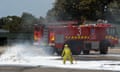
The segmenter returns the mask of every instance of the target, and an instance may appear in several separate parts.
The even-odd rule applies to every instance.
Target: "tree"
[[[21,30],[20,28],[21,32],[32,32],[33,30],[33,26],[36,22],[37,20],[32,14],[24,12],[22,15],[21,20]]]
[[[92,20],[96,20],[98,18],[103,18],[104,16],[104,10],[105,6],[106,6],[111,2],[114,0],[56,0],[54,4],[54,8],[50,11],[48,13],[49,15],[52,14],[51,16],[56,17],[57,20],[81,20],[81,17],[85,17],[87,19]]]
[[[4,18],[0,18],[0,27],[1,29],[4,24]]]
[[[21,18],[17,16],[9,16],[1,18],[2,23],[2,25],[3,23],[2,28],[10,31],[11,32],[19,32],[20,28]]]

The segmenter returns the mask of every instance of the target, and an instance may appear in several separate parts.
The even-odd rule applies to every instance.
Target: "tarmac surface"
[[[44,68],[36,67],[38,68],[30,69],[29,69],[22,72],[118,72],[116,71],[111,71],[99,70],[84,70],[80,69],[82,70],[73,69],[69,69],[57,68]]]

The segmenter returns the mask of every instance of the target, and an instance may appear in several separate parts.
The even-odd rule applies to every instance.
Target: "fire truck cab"
[[[118,45],[118,38],[116,28],[110,24],[99,23],[95,24],[91,24],[77,25],[77,22],[71,21],[67,22],[63,22],[65,23],[57,22],[60,24],[54,23],[54,24],[52,23],[45,26],[46,25],[40,26],[36,25],[35,27],[34,34],[34,41],[38,43],[38,45],[41,45],[44,41],[45,45],[52,47],[57,54],[60,55],[63,49],[64,44],[68,44],[68,45],[70,48],[73,54],[78,55],[82,53],[85,54],[89,54],[91,50],[98,51],[101,53],[99,54],[107,54],[108,52],[108,47],[115,46],[117,43]]]

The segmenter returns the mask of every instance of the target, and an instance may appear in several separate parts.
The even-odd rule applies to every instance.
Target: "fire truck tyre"
[[[104,47],[100,49],[100,54],[107,54],[108,52],[108,47]]]
[[[54,47],[51,47],[47,48],[47,53],[51,55],[52,55],[56,52],[55,51]]]
[[[85,55],[87,55],[91,52],[88,50],[83,50],[83,54]]]
[[[108,52],[108,47],[110,46],[110,42],[107,40],[103,40],[102,42],[101,40],[100,47],[100,54],[107,54]]]
[[[57,51],[57,55],[60,56],[61,56],[61,54],[62,52]]]
[[[58,56],[61,56],[62,50],[56,49],[55,48],[55,52],[56,52]]]
[[[53,48],[51,54],[54,55],[55,53],[55,48]]]

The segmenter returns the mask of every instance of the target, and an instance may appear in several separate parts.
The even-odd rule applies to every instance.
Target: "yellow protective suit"
[[[73,60],[71,51],[69,47],[65,46],[63,51],[62,54],[63,60],[63,64],[65,64],[67,59],[69,59],[71,63],[72,64],[73,64]]]

